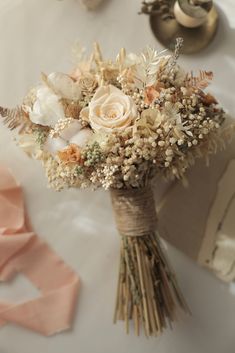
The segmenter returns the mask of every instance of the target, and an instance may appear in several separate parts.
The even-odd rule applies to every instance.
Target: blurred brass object
[[[140,14],[155,15],[162,16],[160,17],[164,20],[170,19],[175,17],[174,16],[172,4],[172,0],[155,0],[149,1],[151,0],[145,0],[147,1],[142,1],[141,9],[139,13]]]
[[[195,5],[195,1],[191,0],[177,0],[174,5],[174,16],[177,21],[182,25],[185,27],[190,28],[195,28],[200,26],[204,24],[207,19],[208,15],[212,8],[213,4],[214,3],[210,0],[203,0],[207,2],[204,2],[200,5]]]
[[[179,5],[183,12],[188,15],[192,17],[200,18],[205,16],[212,9],[213,5],[213,4],[212,0],[203,0],[205,1],[199,0],[178,0]]]
[[[218,14],[216,8],[213,6],[207,16],[207,19],[205,23],[199,27],[195,28],[187,28],[179,24],[175,19],[163,20],[162,17],[157,14],[150,14],[150,22],[151,28],[155,36],[159,41],[163,45],[170,50],[174,50],[175,45],[175,41],[177,37],[182,37],[184,40],[184,44],[181,50],[182,54],[192,54],[200,51],[209,45],[213,39],[216,33],[218,26]],[[174,6],[174,2],[172,2],[172,6]]]

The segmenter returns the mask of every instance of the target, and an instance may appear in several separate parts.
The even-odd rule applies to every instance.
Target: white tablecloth
[[[167,251],[193,315],[175,326],[173,331],[166,331],[163,336],[156,339],[137,338],[132,334],[125,336],[123,324],[113,325],[112,320],[116,286],[119,251],[119,240],[114,224],[108,193],[70,190],[57,193],[46,188],[46,179],[39,163],[30,159],[14,145],[11,134],[0,124],[0,161],[11,167],[15,175],[24,187],[27,205],[34,228],[80,275],[82,283],[74,326],[73,330],[50,338],[46,338],[18,327],[9,325],[0,330],[0,353],[125,353],[129,352],[142,353],[233,353],[235,349],[234,333],[235,315],[235,298],[228,286],[223,284],[169,245]],[[88,13],[81,8],[77,0],[0,0],[0,104],[4,106],[14,106],[21,101],[27,90],[38,82],[41,71],[48,73],[52,71],[66,71],[71,68],[70,49],[76,39],[89,48],[95,40],[100,42],[107,57],[114,57],[120,48],[124,46],[127,50],[139,52],[146,44],[158,45],[151,32],[147,16],[137,16],[140,5],[140,0],[107,0],[98,12]],[[234,95],[235,75],[235,0],[218,1],[221,19],[219,33],[211,46],[201,53],[192,57],[181,57],[180,61],[187,68],[214,70],[215,78],[211,88],[226,109],[235,117]],[[0,284],[0,298],[15,299],[25,299],[38,295],[27,280],[19,275],[11,284]]]

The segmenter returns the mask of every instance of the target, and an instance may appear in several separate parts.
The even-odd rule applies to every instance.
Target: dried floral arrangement
[[[42,161],[50,186],[57,190],[73,187],[77,188],[100,187],[110,191],[118,230],[121,236],[121,256],[115,315],[115,320],[125,320],[128,333],[130,320],[134,321],[135,332],[139,334],[142,325],[147,336],[160,334],[177,316],[178,308],[188,311],[188,307],[181,294],[173,273],[162,250],[156,229],[157,223],[154,200],[151,188],[151,181],[156,174],[168,179],[183,178],[185,172],[194,162],[196,158],[209,155],[216,152],[217,147],[223,145],[225,131],[221,126],[225,118],[224,110],[219,107],[215,97],[204,91],[213,77],[211,72],[201,71],[198,77],[187,73],[177,64],[182,40],[178,38],[174,53],[168,56],[165,51],[160,52],[148,47],[139,55],[127,54],[123,48],[119,53],[115,62],[103,59],[99,46],[95,45],[92,55],[88,57],[83,53],[78,55],[79,61],[71,74],[53,73],[48,75],[42,74],[42,83],[26,96],[22,105],[13,110],[1,108],[0,113],[10,129],[18,128],[20,146],[33,157]]]

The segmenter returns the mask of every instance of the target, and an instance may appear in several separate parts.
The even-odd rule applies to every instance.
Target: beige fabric
[[[215,272],[218,277],[227,282],[234,281],[235,277],[235,232],[231,233],[233,234],[227,234],[219,233],[217,237],[214,255],[212,259],[211,265],[211,269]]]
[[[235,165],[235,158],[229,162],[229,163],[223,175],[218,184],[214,201],[210,211],[206,226],[204,238],[202,242],[198,260],[200,264],[207,266],[216,273],[217,276],[225,281],[231,281],[235,279],[235,235],[234,222],[233,220],[234,216],[229,220],[228,217],[230,212],[234,215],[235,183],[234,185]]]
[[[220,216],[211,220],[213,227],[213,236],[210,236],[210,244],[204,247],[203,253],[203,257],[199,255],[205,235],[206,227],[211,208],[214,202],[217,190],[217,186],[219,181],[223,175],[227,165],[231,159],[235,158],[235,141],[233,141],[226,150],[219,153],[211,158],[209,167],[207,167],[204,161],[198,161],[195,166],[190,171],[187,175],[189,184],[186,189],[181,182],[176,182],[166,195],[160,209],[158,209],[158,225],[161,236],[186,254],[195,261],[199,259],[201,264],[208,266],[208,258],[210,263],[215,250],[216,236],[218,225],[221,220]],[[213,266],[217,267],[219,262],[218,257]],[[227,280],[221,274],[220,278]],[[220,257],[221,251],[217,253]],[[220,234],[218,234],[220,241],[221,244]],[[230,189],[230,194],[234,191]],[[218,274],[218,270],[215,272]]]

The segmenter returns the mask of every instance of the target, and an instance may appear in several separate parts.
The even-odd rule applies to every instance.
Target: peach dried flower
[[[144,101],[146,104],[150,104],[154,101],[159,97],[159,92],[152,86],[146,88],[144,94],[145,92],[145,97]]]
[[[70,144],[67,148],[63,150],[58,152],[58,156],[61,161],[67,164],[70,163],[79,163],[81,160],[81,152],[79,147],[75,144]]]

